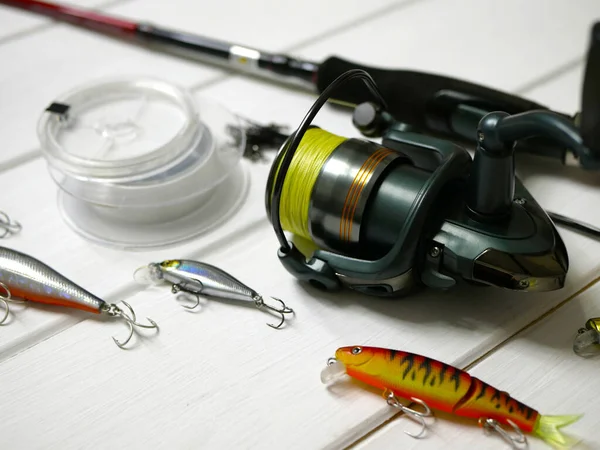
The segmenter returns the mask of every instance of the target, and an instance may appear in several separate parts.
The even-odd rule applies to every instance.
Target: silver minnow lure
[[[197,261],[180,259],[182,260],[168,260],[158,263],[151,263],[138,269],[134,274],[134,279],[143,284],[157,284],[164,282],[171,284],[173,293],[186,292],[196,296],[197,302],[192,306],[183,306],[190,309],[196,308],[199,304],[199,295],[203,295],[253,303],[259,308],[265,308],[281,315],[281,322],[277,325],[267,324],[274,328],[280,328],[285,320],[284,314],[294,313],[292,309],[287,307],[283,301],[275,297],[271,297],[282,305],[281,309],[265,304],[264,297],[228,273],[215,266]]]
[[[5,322],[9,314],[9,302],[15,302],[16,299],[65,307],[81,310],[97,314],[103,314],[124,319],[130,327],[130,335],[123,343],[112,338],[119,347],[124,347],[132,337],[134,325],[144,328],[157,328],[156,323],[149,318],[150,325],[143,325],[136,322],[135,313],[129,304],[123,302],[130,311],[130,315],[121,310],[117,305],[108,303],[86,290],[44,263],[26,254],[0,246],[0,286],[3,292],[0,296],[0,303],[5,307],[5,313],[0,324]]]

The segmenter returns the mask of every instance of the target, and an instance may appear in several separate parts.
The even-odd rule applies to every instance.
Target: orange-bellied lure
[[[133,335],[135,327],[158,329],[158,325],[152,320],[147,318],[151,325],[140,324],[137,320],[134,311],[128,303],[122,302],[129,309],[129,314],[114,304],[108,303],[86,290],[44,263],[29,255],[4,247],[0,247],[0,309],[4,308],[5,312],[0,318],[0,326],[4,323],[8,317],[10,311],[9,302],[13,302],[17,299],[63,307],[72,308],[98,314],[103,314],[115,318],[119,318],[125,321],[129,328],[129,334],[126,340],[122,342],[114,338],[114,342],[122,348],[129,342]]]
[[[570,445],[569,439],[558,429],[578,420],[581,415],[546,416],[513,398],[507,393],[495,388],[464,371],[439,361],[419,355],[390,349],[360,346],[349,346],[338,349],[321,376],[323,382],[327,383],[342,373],[384,391],[390,405],[395,406],[421,420],[422,425],[426,426],[421,418],[431,413],[429,408],[461,416],[478,420],[480,425],[498,432],[511,443],[527,443],[523,433],[536,435],[551,445],[561,448]],[[427,413],[420,413],[401,405],[397,398],[411,399],[426,407]],[[513,437],[501,428],[499,424],[512,426],[518,434],[518,438]]]

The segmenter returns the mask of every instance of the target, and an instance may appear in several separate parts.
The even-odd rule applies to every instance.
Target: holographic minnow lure
[[[389,404],[418,419],[423,427],[422,431],[418,437],[425,431],[425,423],[423,418],[432,414],[430,408],[468,418],[477,419],[482,427],[496,431],[511,444],[526,444],[526,439],[523,433],[534,434],[550,444],[561,448],[570,445],[568,439],[558,429],[579,420],[580,415],[555,416],[543,416],[537,411],[514,399],[507,393],[496,389],[464,371],[436,360],[415,354],[384,348],[356,346],[338,348],[321,375],[322,382],[328,383],[344,374],[377,388],[382,389]],[[398,398],[402,398],[420,403],[427,409],[425,413],[418,412],[401,404]],[[516,437],[504,430],[500,425],[509,425],[518,433]]]
[[[592,318],[587,321],[584,328],[580,328],[573,344],[573,349],[576,354],[583,357],[594,356],[600,355],[600,317],[596,318]]]
[[[196,261],[183,260],[168,260],[158,263],[151,263],[138,269],[134,274],[134,279],[142,284],[156,284],[166,281],[172,285],[172,291],[175,295],[180,292],[190,293],[196,297],[197,301],[193,306],[182,305],[189,309],[194,309],[200,304],[199,295],[204,295],[252,303],[259,308],[265,308],[282,316],[279,325],[266,324],[273,328],[280,328],[285,320],[284,314],[295,313],[292,309],[287,307],[283,301],[274,297],[270,297],[283,305],[279,309],[265,303],[263,296],[262,296],[228,273],[212,265]]]
[[[0,303],[5,307],[5,313],[0,324],[5,322],[9,314],[9,302],[15,302],[19,299],[34,302],[72,308],[98,314],[105,314],[109,316],[123,319],[128,324],[130,332],[126,340],[121,342],[113,337],[114,342],[122,348],[130,341],[134,331],[134,326],[145,328],[158,328],[157,324],[149,318],[150,325],[144,325],[137,322],[135,314],[130,305],[123,301],[130,313],[126,313],[116,305],[107,303],[81,287],[42,262],[30,256],[8,248],[0,247],[0,287],[4,295],[0,295]]]

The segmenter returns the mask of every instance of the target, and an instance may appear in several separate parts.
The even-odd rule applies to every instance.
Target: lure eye
[[[362,352],[362,348],[360,347],[355,347],[351,350],[352,354],[357,355],[361,353]]]

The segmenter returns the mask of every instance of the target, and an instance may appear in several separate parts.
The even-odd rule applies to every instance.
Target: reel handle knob
[[[378,105],[371,102],[363,102],[355,107],[352,118],[353,125],[366,137],[377,137],[382,136],[384,132],[393,123],[393,118]]]

